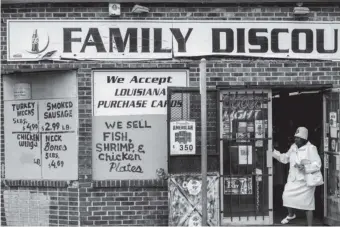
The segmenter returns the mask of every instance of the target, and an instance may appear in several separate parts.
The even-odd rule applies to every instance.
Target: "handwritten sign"
[[[196,125],[194,121],[174,121],[170,123],[171,147],[171,155],[182,155],[195,154],[196,152]]]
[[[77,99],[73,98],[74,99],[60,99],[44,100],[39,102],[40,129],[42,137],[42,152],[43,166],[42,164],[43,172],[43,179],[61,179],[65,180],[70,179],[76,179],[78,170],[76,163],[78,154],[77,149],[78,145],[77,134]]]
[[[94,83],[94,105],[93,107],[95,116],[129,115],[154,114],[166,114],[168,105],[175,107],[183,107],[183,98],[173,99],[170,104],[167,101],[167,86],[174,86],[187,87],[187,71],[173,71],[169,70],[163,71],[114,71],[93,71]]]
[[[167,154],[166,121],[166,116],[162,115],[142,116],[135,115],[131,116],[102,116],[93,118],[93,152],[92,156],[93,172],[93,180],[120,179],[157,179],[156,169],[160,168],[167,169]]]
[[[5,101],[5,132],[6,142],[5,146],[6,174],[6,179],[40,179],[63,180],[70,180],[77,179],[78,172],[76,163],[78,154],[77,149],[77,99],[52,99],[50,100],[12,101]]]
[[[5,143],[5,171],[7,179],[24,179],[28,178],[33,179],[41,179],[41,171],[40,164],[41,166],[40,143],[40,136],[38,132],[38,105],[37,101],[30,100],[32,101],[4,101],[4,108],[5,122],[4,120],[6,142]]]

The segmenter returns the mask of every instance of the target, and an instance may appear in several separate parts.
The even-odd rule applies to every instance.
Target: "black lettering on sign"
[[[294,29],[292,32],[292,51],[295,53],[309,53],[313,52],[313,31],[309,29]],[[302,34],[306,35],[305,36],[305,41],[306,47],[303,49],[301,49],[299,39]]]
[[[168,101],[166,100],[153,100],[151,104],[151,107],[155,108],[164,107],[162,108],[167,107],[168,103]],[[171,100],[171,107],[182,107],[183,103],[182,100]]]
[[[124,88],[120,89],[116,89],[115,94],[115,96],[165,96],[166,94],[166,89],[164,88],[151,88],[147,89],[143,88],[136,88],[132,89],[128,88]]]
[[[212,29],[212,51],[216,53],[230,53],[234,51],[234,33],[232,29],[228,28],[226,29]],[[225,41],[226,47],[226,49],[221,49],[221,44],[220,42],[222,33],[225,33],[226,37]]]
[[[71,129],[70,125],[66,124],[60,124],[59,122],[55,122],[51,123],[47,122],[42,126],[41,127],[42,131],[59,131],[59,130],[63,131],[67,131],[71,130]]]
[[[105,122],[105,125],[107,129],[122,129],[123,127],[123,123],[120,121],[116,121],[118,122]]]
[[[13,118],[12,121],[13,119],[13,124],[27,124],[28,123],[26,119],[24,118]]]
[[[36,115],[35,114],[35,102],[28,102],[24,103],[12,104],[13,111],[16,112],[17,117],[32,116]]]
[[[162,45],[163,41],[162,36],[162,28],[154,28],[154,52],[157,53],[170,53],[171,51],[171,49],[163,49]]]
[[[36,147],[38,147],[38,143],[40,140],[39,134],[35,133],[19,133],[16,135],[16,139],[18,140],[19,147],[23,147],[30,148],[31,150]]]
[[[325,46],[325,42],[324,39],[325,35],[324,33],[324,29],[317,29],[317,51],[320,53],[336,53],[338,50],[338,29],[334,29],[334,49],[330,50],[326,50],[324,46]]]
[[[128,143],[97,143],[96,146],[96,151],[99,152],[103,152],[101,151],[108,152],[135,152],[134,147],[134,143],[133,145],[131,138]]]
[[[140,155],[138,154],[131,154],[124,152],[116,154],[114,154],[102,153],[98,155],[99,160],[106,161],[141,161],[142,159]]]
[[[67,150],[67,146],[65,145],[54,145],[49,142],[46,142],[44,147],[44,151],[65,151]]]
[[[57,153],[50,152],[52,153],[48,152],[46,152],[45,155],[45,159],[51,159],[52,158],[59,159],[59,154]]]
[[[147,121],[128,121],[126,125],[127,130],[128,129],[133,128],[137,129],[140,128],[144,129],[142,128],[151,128],[151,124],[150,126]]]
[[[83,30],[80,28],[63,28],[63,36],[64,40],[63,45],[63,52],[66,53],[72,53],[72,42],[81,42],[81,38],[72,38],[72,32],[80,32]]]
[[[287,53],[290,51],[287,49],[280,49],[279,46],[279,37],[280,33],[287,33],[289,32],[288,29],[273,29],[271,33],[271,48],[273,53]]]
[[[109,101],[105,100],[103,101],[98,101],[97,109],[98,108],[145,108],[147,105],[147,100],[113,100]]]
[[[126,47],[127,42],[129,39],[129,52],[133,52],[136,53],[137,51],[137,33],[137,28],[128,28],[125,35],[124,40],[124,42],[119,28],[110,28],[109,30],[110,36],[109,34],[110,39],[110,43],[109,52],[114,52],[114,48],[115,49],[119,52],[124,52]],[[115,48],[114,46],[113,44],[115,44]]]
[[[100,53],[106,52],[102,39],[99,32],[98,28],[90,28],[88,32],[83,45],[80,52],[85,52],[86,47],[91,46],[97,47],[96,48],[97,52]]]
[[[103,131],[101,137],[99,137],[101,141],[95,144],[95,151],[97,152],[96,159],[100,162],[106,163],[108,166],[108,171],[113,172],[124,172],[139,173],[143,173],[143,169],[142,165],[144,156],[146,153],[145,146],[142,144],[136,144],[129,136],[131,135],[130,132],[134,135],[140,135],[132,132],[139,130],[147,129],[152,127],[148,121],[144,120],[135,120],[133,121],[128,121],[124,122],[120,121],[105,121],[103,125],[109,131]]]
[[[150,29],[148,28],[142,28],[142,53],[149,53],[150,51]]]
[[[267,33],[267,29],[250,29],[249,32],[248,37],[249,35],[249,44],[254,45],[258,45],[261,47],[258,49],[249,49],[249,52],[252,53],[264,53],[268,52],[268,38],[264,36],[260,36],[256,34],[259,33]]]
[[[128,141],[128,137],[127,132],[104,132],[103,135],[103,141]]]
[[[240,53],[245,53],[245,29],[237,29],[237,52]]]
[[[52,134],[46,134],[42,136],[45,138],[45,143],[43,147],[43,148],[45,152],[45,157],[43,157],[47,160],[51,160],[48,163],[48,167],[53,169],[62,168],[64,167],[64,160],[62,160],[62,155],[61,157],[60,152],[64,152],[68,150],[67,144],[66,146],[63,141],[63,136],[67,136],[67,134],[64,134],[54,133]],[[50,124],[47,121],[46,124]]]
[[[48,111],[44,112],[44,119],[66,118],[71,118],[73,117],[73,113],[72,109],[73,105],[72,101],[68,101],[64,102],[49,102],[46,104],[47,110]]]
[[[125,78],[116,76],[107,76],[107,83],[124,83]]]
[[[110,170],[108,171],[113,172],[113,171],[118,172],[128,172],[139,173],[143,173],[142,167],[139,165],[136,166],[129,163],[125,165],[120,165],[122,164],[118,162],[111,162],[110,165]]]
[[[165,77],[143,77],[133,76],[131,80],[130,79],[130,83],[151,83],[161,85],[165,83],[172,83],[172,78],[171,76]]]
[[[175,38],[178,44],[178,52],[186,52],[186,43],[193,29],[194,28],[189,28],[187,34],[186,32],[185,38],[179,28],[170,28],[170,30]]]
[[[62,167],[60,168],[64,167],[64,161],[60,160],[57,160],[57,161],[53,159],[52,159],[48,165],[48,167],[51,169],[52,168],[56,169],[60,167]]]

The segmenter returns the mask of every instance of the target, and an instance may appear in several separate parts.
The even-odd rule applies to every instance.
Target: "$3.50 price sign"
[[[173,155],[182,155],[195,154],[196,152],[196,126],[195,121],[174,121],[170,123],[170,133],[171,147],[170,154]]]

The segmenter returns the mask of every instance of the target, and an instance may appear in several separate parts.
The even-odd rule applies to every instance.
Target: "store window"
[[[70,71],[68,72],[49,72],[29,73],[4,76],[4,125],[5,147],[5,178],[12,180],[27,179],[62,180],[76,180],[78,177],[78,108],[77,89],[76,72]]]

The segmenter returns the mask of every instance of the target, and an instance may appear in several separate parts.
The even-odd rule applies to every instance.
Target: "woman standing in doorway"
[[[321,166],[321,160],[318,154],[317,148],[308,141],[308,130],[304,127],[299,127],[296,132],[294,136],[295,138],[295,142],[286,153],[281,153],[274,149],[273,156],[276,159],[280,162],[284,164],[290,163],[290,167],[287,182],[285,186],[282,198],[283,200],[283,206],[288,208],[288,216],[281,221],[282,224],[287,224],[292,220],[296,218],[296,216],[293,209],[305,210],[306,212],[308,226],[312,226],[313,218],[313,210],[315,210],[315,200],[314,195],[315,191],[315,187],[307,186],[305,179],[305,169],[306,165],[309,165],[308,169],[312,168],[316,170],[320,170]],[[308,160],[308,164],[302,163],[301,160]]]

